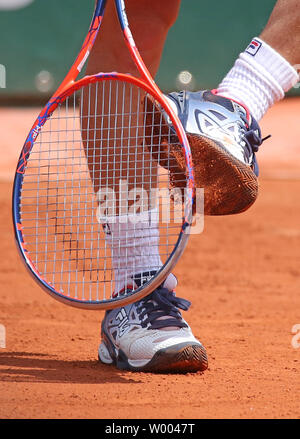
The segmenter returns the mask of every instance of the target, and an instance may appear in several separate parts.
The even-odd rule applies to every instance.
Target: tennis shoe
[[[98,352],[100,361],[106,364],[113,364],[122,370],[145,372],[182,372],[180,373],[203,371],[208,367],[207,357],[205,349],[202,345],[193,335],[190,327],[182,317],[180,310],[188,310],[190,302],[184,299],[176,297],[174,289],[177,284],[175,276],[170,274],[164,283],[149,295],[135,303],[116,309],[107,311],[103,320],[101,333],[102,339]],[[143,276],[139,275],[130,280],[135,283],[135,287],[140,286]]]
[[[191,149],[194,168],[195,184],[197,188],[204,188],[204,214],[211,215],[223,215],[239,213],[249,208],[255,201],[258,195],[258,166],[255,154],[263,141],[258,123],[251,115],[246,107],[239,103],[224,97],[217,95],[215,91],[207,91],[195,92],[186,91],[169,93],[166,97],[170,105],[178,116],[186,132]],[[154,134],[151,134],[155,141],[158,151],[152,150],[153,157],[159,157],[159,165],[169,169],[173,186],[179,186],[184,184],[185,162],[181,148],[169,116],[164,112],[164,120],[161,124],[161,111],[159,105],[151,102],[149,97],[145,102],[145,106],[149,126],[154,118]],[[151,113],[154,104],[157,110]]]

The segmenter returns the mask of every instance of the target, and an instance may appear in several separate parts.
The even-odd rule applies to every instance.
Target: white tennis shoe
[[[102,325],[102,339],[98,352],[100,361],[106,364],[114,364],[120,369],[135,371],[156,372],[189,372],[204,371],[208,366],[206,351],[202,345],[193,335],[190,327],[182,317],[179,309],[188,310],[190,302],[175,296],[174,288],[178,285],[175,276],[170,274],[164,283],[151,294],[137,302],[123,307],[106,312]],[[132,279],[138,286],[143,276],[139,275]]]

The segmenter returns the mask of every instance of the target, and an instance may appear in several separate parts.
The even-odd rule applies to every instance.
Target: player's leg
[[[169,30],[176,20],[179,10],[181,0],[166,0],[162,1],[154,0],[126,0],[126,8],[131,30],[139,50],[144,61],[152,76],[154,77],[158,69],[166,37]],[[125,44],[123,35],[119,28],[113,0],[108,0],[100,34],[95,42],[94,46],[89,58],[87,68],[87,74],[92,74],[102,71],[118,71],[136,74],[136,68],[133,62],[130,58],[125,48]]]
[[[129,272],[128,265],[136,267],[136,271],[157,270],[162,266],[158,250],[158,229],[154,219],[151,195],[156,187],[157,177],[157,165],[146,148],[140,147],[140,154],[138,146],[142,141],[136,139],[136,126],[143,126],[135,114],[142,113],[140,100],[135,89],[127,86],[120,85],[117,92],[113,81],[111,90],[107,90],[104,96],[100,86],[98,92],[99,96],[95,96],[95,88],[90,91],[89,99],[83,100],[83,110],[84,116],[82,134],[86,148],[91,176],[94,184],[94,191],[98,193],[101,181],[106,183],[115,193],[117,219],[109,227],[107,242],[113,253],[112,260],[114,266],[116,289],[122,288],[127,277],[137,273]],[[142,57],[153,77],[158,68],[167,32],[176,19],[181,0],[167,0],[163,2],[147,0],[126,0],[126,7],[131,29]],[[101,29],[89,58],[86,74],[94,74],[100,71],[118,71],[138,75],[136,67],[127,50],[117,17],[114,1],[108,0]],[[120,196],[120,191],[124,186],[129,192],[133,189],[141,189],[148,194],[148,206],[143,206],[150,216],[143,215],[143,222],[138,221],[141,230],[138,232],[135,221],[131,223],[130,218],[125,218],[127,205],[119,206],[120,197],[127,203],[126,196]],[[108,110],[110,105],[115,109],[117,93],[120,112],[130,114],[131,129],[119,126],[122,122],[121,118],[99,120],[89,113],[97,99],[97,110],[100,115],[102,105]],[[102,138],[101,145],[88,149],[87,144],[93,145],[93,138]],[[93,128],[95,124],[98,128],[96,135]],[[113,130],[106,129],[109,122]],[[147,222],[151,217],[151,225]],[[126,234],[123,227],[127,227]],[[101,156],[101,161],[96,159]],[[85,129],[88,123],[89,129]],[[88,135],[89,139],[84,138]]]
[[[165,40],[169,29],[176,19],[181,0],[167,0],[161,3],[157,1],[145,0],[126,0],[126,7],[131,29],[143,59],[154,77],[158,68]],[[116,71],[138,75],[136,67],[129,54],[118,22],[114,0],[108,0],[100,32],[96,40],[89,58],[86,71],[87,74],[95,74],[101,71],[109,72]],[[114,189],[118,198],[118,180],[123,177],[127,170],[119,163],[119,170],[115,159],[123,154],[118,145],[114,145],[115,149],[114,154],[106,154],[103,148],[109,149],[113,141],[110,136],[106,143],[103,136],[111,134],[104,124],[108,122],[108,118],[101,122],[102,130],[102,163],[95,163],[94,156],[89,157],[89,165],[96,193],[99,188],[100,169],[103,181],[114,181]],[[138,113],[139,101],[136,90],[127,86],[124,90],[120,88],[116,91],[114,83],[110,89],[105,91],[104,106],[108,112],[110,105],[115,111],[116,100],[118,106],[123,106],[123,112],[132,113],[131,125],[140,126],[139,121],[134,120],[134,113]],[[83,110],[84,116],[89,116],[83,118],[83,137],[86,144],[89,139],[85,139],[85,135],[89,135],[91,142],[94,137],[94,125],[97,119],[89,114],[96,104],[95,89],[91,88],[88,98],[83,100]],[[142,173],[143,166],[141,162],[132,167],[135,171],[134,181],[143,184],[145,191],[150,189],[145,186],[147,182],[142,182],[142,175],[139,179],[138,172]],[[101,90],[98,89],[97,109],[100,114],[103,103],[101,96]],[[134,157],[137,146],[133,143],[128,149],[128,154]],[[110,126],[121,124],[120,120],[110,120]],[[154,166],[152,172],[154,182],[156,169]],[[127,130],[128,138],[133,134]],[[90,125],[87,131],[85,124]],[[142,160],[142,154],[137,160]],[[113,160],[114,166],[112,166],[111,160]]]
[[[299,76],[294,66],[300,63],[300,12],[298,0],[278,0],[267,24],[259,38],[254,38],[244,52],[240,54],[233,67],[218,87],[218,94],[237,100],[247,107],[256,120],[260,120],[269,108],[276,102],[283,98],[286,92],[299,81]]]
[[[189,306],[188,302],[175,296],[174,289],[178,283],[171,273],[161,287],[157,288],[150,296],[132,305],[107,312],[102,323],[102,341],[98,351],[101,361],[108,364],[115,363],[120,368],[136,370],[165,371],[179,370],[186,371],[204,370],[208,367],[205,350],[199,341],[195,339],[188,325],[182,318],[180,309],[187,310]],[[143,223],[131,230],[130,221],[126,221],[126,233],[119,223],[120,216],[114,224],[110,224],[107,242],[113,253],[112,261],[115,267],[116,292],[125,289],[130,290],[131,284],[137,286],[146,281],[149,271],[160,269],[161,264],[158,249],[159,234],[157,224],[151,220],[151,228],[145,223],[146,237],[143,228]],[[154,77],[158,68],[167,32],[177,18],[180,0],[126,0],[126,6],[131,29],[142,57],[151,73]],[[90,57],[87,69],[87,74],[115,70],[136,74],[136,68],[130,59],[116,18],[113,1],[109,0],[103,21],[101,34],[96,42]],[[102,162],[101,175],[107,174],[104,178],[116,182],[121,175],[116,175],[116,165],[114,171],[114,176],[110,175],[110,167],[103,166]],[[136,266],[136,273],[128,272],[127,262],[130,257],[130,263]],[[152,174],[155,174],[157,165],[153,164]],[[135,175],[135,183],[138,183],[138,175]],[[113,188],[118,193],[118,186]],[[118,242],[115,247],[113,241]],[[127,149],[123,154],[129,153]]]
[[[274,8],[266,26],[260,36],[263,41],[264,41],[281,54],[292,66],[299,65],[300,61],[300,15],[299,0],[278,0]]]

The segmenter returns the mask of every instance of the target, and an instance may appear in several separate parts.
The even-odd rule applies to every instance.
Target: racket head
[[[44,290],[57,300],[72,306],[88,309],[111,309],[132,303],[149,294],[162,283],[177,263],[187,243],[192,217],[194,193],[193,171],[188,143],[180,142],[181,126],[170,112],[164,98],[143,81],[132,76],[113,72],[87,76],[68,88],[60,95],[50,100],[37,119],[28,136],[20,156],[15,176],[13,192],[13,220],[17,246],[29,272]],[[160,124],[162,131],[168,129],[170,142],[175,139],[177,153],[181,149],[181,171],[177,176],[185,193],[184,203],[180,205],[179,219],[178,210],[171,213],[172,220],[176,214],[176,225],[171,227],[169,223],[163,224],[160,216],[159,227],[160,235],[159,250],[163,265],[154,269],[149,267],[151,274],[144,283],[123,295],[116,294],[114,272],[110,250],[99,214],[99,189],[110,187],[109,179],[89,165],[89,157],[93,157],[94,165],[105,159],[110,173],[121,172],[110,168],[115,160],[109,162],[116,154],[116,145],[120,141],[118,121],[123,117],[123,131],[122,148],[118,147],[118,155],[127,141],[126,160],[120,160],[125,174],[132,173],[132,163],[144,163],[142,172],[146,176],[157,167],[155,186],[169,191],[167,202],[174,201],[172,178],[172,163],[168,162],[167,166],[160,166],[158,137],[153,134],[153,126]],[[99,149],[98,141],[103,142],[104,133],[112,130],[116,132],[110,137],[114,150],[110,150],[110,144],[106,144],[104,150]],[[137,93],[139,98],[135,100],[135,109],[131,108],[127,98],[132,93]],[[149,186],[149,177],[143,177],[138,183]],[[110,93],[110,108],[106,107],[109,101],[104,93]],[[132,153],[131,148],[135,149],[133,160],[127,160]],[[128,147],[128,140],[135,136],[133,144]],[[166,198],[159,193],[162,207]],[[168,116],[173,121],[171,125],[165,122]],[[83,109],[86,101],[90,107],[87,111]],[[132,269],[128,267],[130,275],[137,274]],[[174,175],[178,172],[178,167],[173,170]],[[156,121],[159,112],[160,122]]]

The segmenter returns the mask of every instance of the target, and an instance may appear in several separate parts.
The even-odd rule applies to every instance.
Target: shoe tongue
[[[132,276],[132,278],[136,285],[139,287],[143,285],[147,282],[155,275],[156,271],[149,271],[147,272],[143,272],[136,275]],[[177,280],[175,276],[171,273],[170,273],[162,284],[162,287],[168,289],[169,291],[173,291],[176,288],[177,284]]]
[[[156,271],[152,271],[148,272],[140,273],[139,274],[132,277],[132,278],[137,285],[137,286],[141,286],[142,285],[146,282],[151,279],[151,277],[155,275]],[[170,273],[165,280],[161,285],[164,289],[165,288],[170,291],[170,294],[176,288],[177,284],[177,280],[174,274]],[[175,325],[176,326],[167,326],[159,328],[159,330],[169,331],[173,331],[181,328],[179,328],[179,327]],[[170,315],[164,315],[162,316],[157,318],[157,320],[161,321],[170,319]],[[150,301],[156,306],[156,302],[153,300]]]
[[[137,286],[139,287],[148,281],[155,275],[156,271],[151,271],[147,272],[139,273],[138,275],[132,276],[132,278]],[[170,273],[165,280],[161,285],[162,287],[168,289],[171,293],[176,288],[177,284],[177,280],[175,276],[171,273]],[[171,326],[167,326],[165,327],[161,327],[160,330],[170,331],[180,329],[179,327],[175,326],[169,327]],[[170,316],[168,315],[164,315],[162,316],[157,318],[158,321],[169,320]],[[156,303],[153,299],[152,301],[155,306]]]
[[[229,99],[219,95],[216,95],[210,92],[211,91],[207,91],[203,93],[203,97],[205,101],[207,101],[215,103],[221,105],[227,109],[228,110],[232,112],[234,111],[233,104]]]

